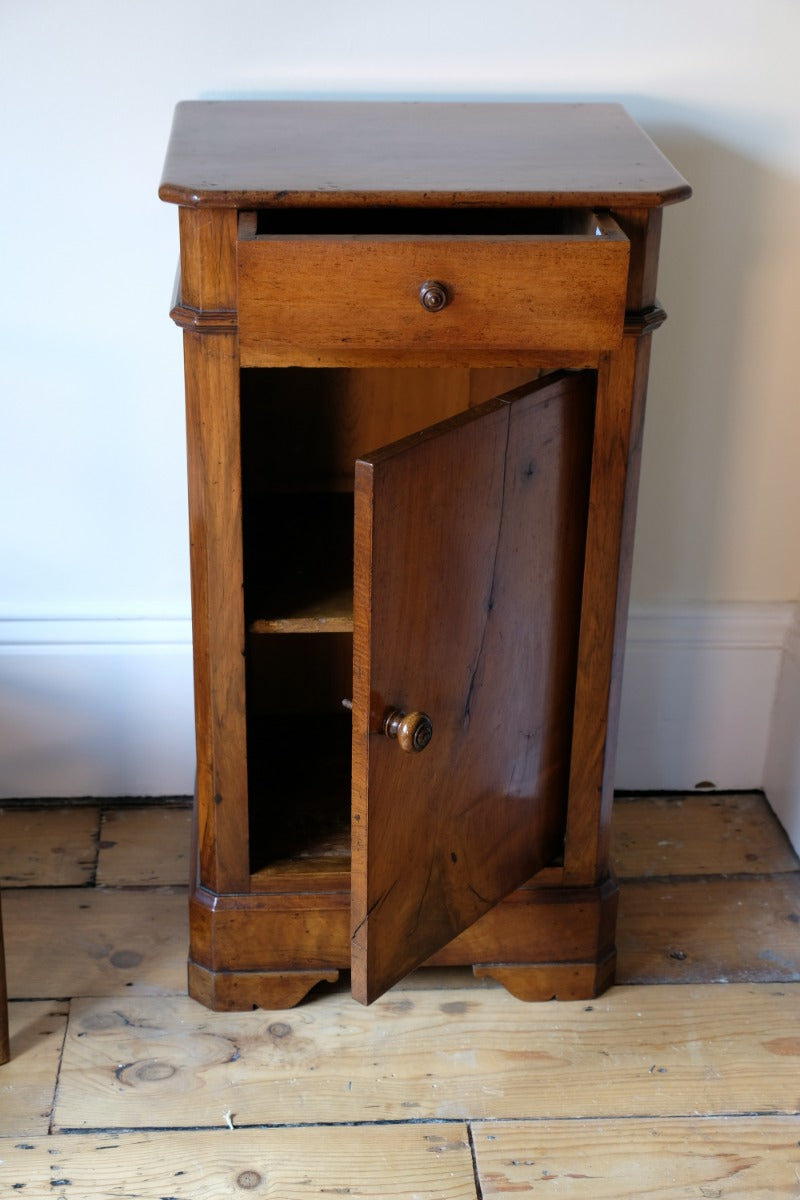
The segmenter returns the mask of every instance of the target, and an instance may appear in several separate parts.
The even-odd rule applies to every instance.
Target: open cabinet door
[[[354,997],[368,1004],[560,854],[564,837],[595,396],[594,372],[550,375],[359,460],[356,464],[352,836],[352,985]]]

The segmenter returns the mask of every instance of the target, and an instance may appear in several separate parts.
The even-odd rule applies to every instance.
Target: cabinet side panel
[[[615,757],[635,526],[636,509],[652,330],[666,317],[655,296],[662,217],[661,209],[630,208],[616,211],[614,215],[630,240],[631,256],[627,298],[626,332],[620,352],[609,355],[600,365],[584,590],[565,864],[565,878],[574,885],[589,886],[608,875]]]
[[[238,338],[234,332],[184,333],[186,395],[198,775],[197,782],[197,830],[199,883],[215,891],[241,891],[249,888],[245,713],[240,416]],[[221,314],[226,322],[236,307],[236,215],[235,211],[180,209],[182,303],[199,315],[201,324],[212,328]]]
[[[188,333],[185,338],[193,621],[198,768],[197,791],[197,825],[200,883],[213,890],[237,891],[249,888],[245,714],[244,651],[238,388],[238,363],[233,335],[202,336]]]
[[[646,364],[637,372],[638,337],[626,336],[621,354],[610,356],[599,372],[578,665],[564,878],[573,885],[591,886],[607,874],[613,779],[615,725],[609,721],[609,706],[613,680],[621,674],[633,527],[636,471],[627,487],[628,458],[638,456]],[[634,378],[640,380],[636,404],[632,399]]]

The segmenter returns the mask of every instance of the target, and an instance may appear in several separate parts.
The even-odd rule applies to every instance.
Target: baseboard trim
[[[190,617],[82,617],[44,616],[40,617],[0,617],[0,655],[44,653],[91,653],[94,646],[101,652],[112,646],[122,653],[137,653],[155,646],[182,652],[191,644],[192,634]]]
[[[193,791],[195,753],[193,719],[191,627],[187,618],[90,618],[85,617],[0,618],[0,798],[144,796],[185,795]]]
[[[763,787],[774,703],[781,666],[794,616],[793,604],[735,604],[712,606],[700,605],[633,609],[629,619],[615,785],[624,790],[684,790],[706,785],[722,790]]]
[[[0,619],[0,797],[169,796],[191,794],[194,776],[191,628],[188,618],[104,618],[47,617]],[[800,837],[800,624],[795,606],[788,604],[681,606],[633,609],[629,622],[615,786],[626,791],[682,791],[703,785],[724,791],[765,787],[792,837]]]
[[[671,650],[729,648],[737,650],[781,650],[785,644],[794,617],[795,605],[784,603],[726,604],[722,605],[688,605],[633,608],[629,616],[627,639],[627,650],[667,645]]]

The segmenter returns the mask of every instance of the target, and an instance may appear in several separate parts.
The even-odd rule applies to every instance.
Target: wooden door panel
[[[352,971],[354,996],[367,1003],[443,946],[560,852],[563,842],[594,406],[594,374],[560,374],[525,386],[358,461],[356,469],[356,514],[353,751]],[[433,737],[423,752],[405,752],[382,732],[387,711],[425,710],[433,722]]]

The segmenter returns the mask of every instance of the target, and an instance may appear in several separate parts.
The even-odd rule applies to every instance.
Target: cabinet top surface
[[[429,207],[461,205],[654,207],[684,199],[691,193],[688,184],[619,104],[524,103],[251,101],[187,101],[177,106],[159,194],[164,201],[193,206],[232,207],[412,205]]]

